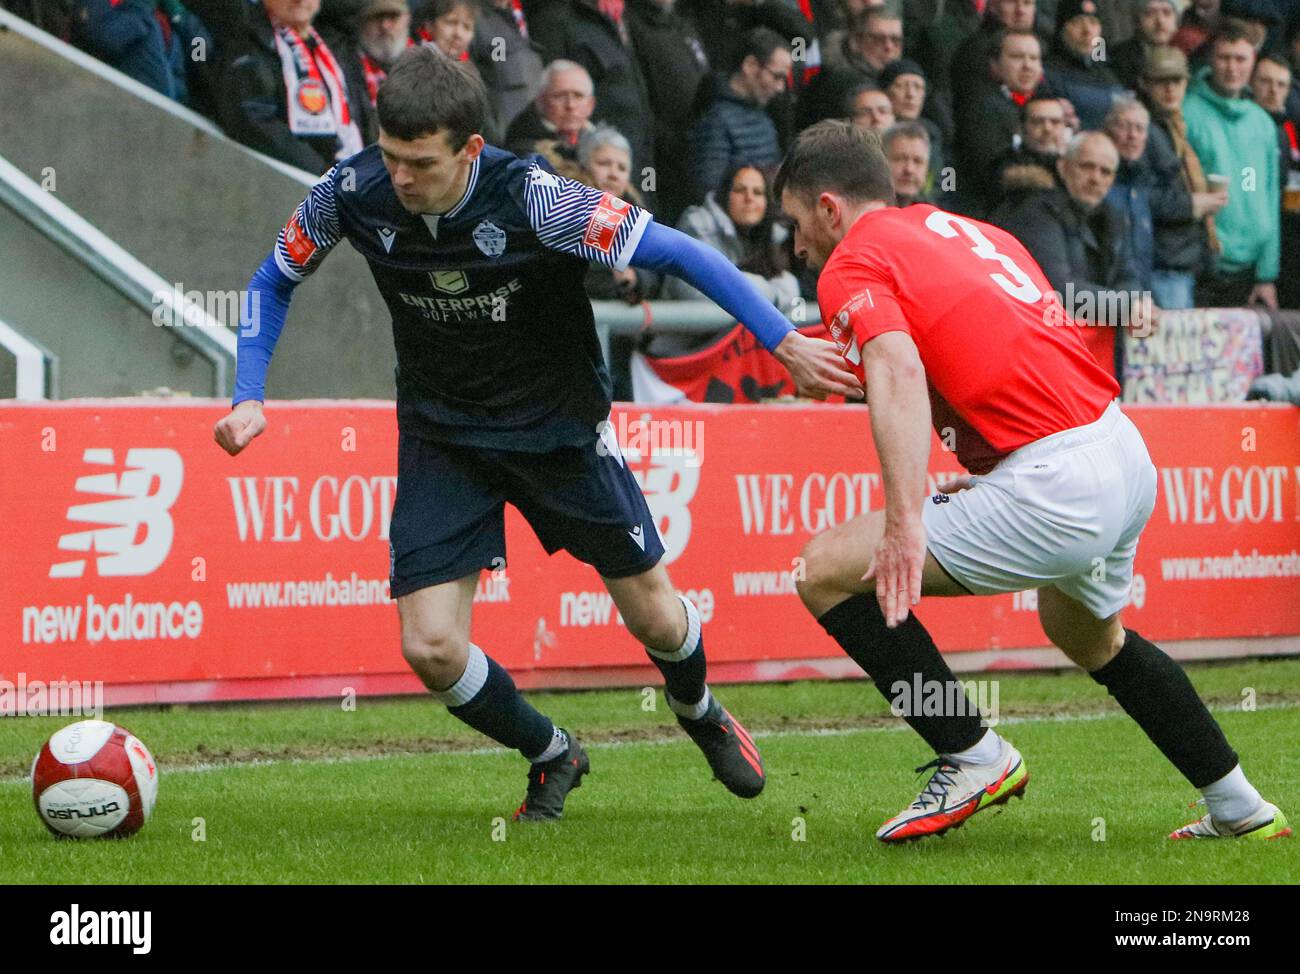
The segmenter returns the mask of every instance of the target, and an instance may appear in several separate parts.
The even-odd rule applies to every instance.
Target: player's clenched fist
[[[242,451],[254,438],[262,433],[266,426],[261,403],[255,400],[245,400],[237,405],[230,413],[214,425],[214,440],[233,457]]]

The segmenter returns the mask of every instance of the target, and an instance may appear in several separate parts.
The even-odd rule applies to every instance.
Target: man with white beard
[[[358,30],[360,60],[369,103],[375,105],[379,86],[397,59],[411,43],[410,36],[411,13],[404,0],[367,0],[360,12]]]

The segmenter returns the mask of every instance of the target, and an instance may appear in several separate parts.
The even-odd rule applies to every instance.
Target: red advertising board
[[[1,499],[6,516],[0,565],[0,680],[105,680],[109,703],[335,694],[345,685],[365,694],[418,691],[401,657],[395,606],[387,599],[387,531],[395,491],[396,429],[392,402],[271,402],[266,433],[234,459],[213,443],[211,429],[226,407],[218,401],[84,401],[0,405]],[[615,410],[613,428],[655,514],[673,583],[700,606],[713,680],[792,678],[855,672],[798,601],[789,572],[805,541],[824,528],[883,505],[883,492],[867,414],[861,406],[698,406]],[[1134,593],[1125,621],[1155,640],[1246,640],[1300,635],[1300,408],[1253,404],[1209,407],[1130,407],[1159,469],[1158,506],[1139,547]],[[482,575],[476,597],[473,638],[527,685],[641,684],[651,672],[593,571],[563,553],[548,559],[521,516],[507,515],[508,565]],[[923,601],[917,611],[945,652],[996,651],[995,665],[1030,665],[1019,649],[1046,646],[1030,595]],[[929,471],[935,483],[961,471],[936,438]]]

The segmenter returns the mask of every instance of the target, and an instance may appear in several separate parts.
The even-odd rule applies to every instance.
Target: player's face
[[[484,142],[480,135],[471,135],[463,147],[453,151],[448,143],[445,130],[411,141],[394,138],[381,130],[378,144],[397,197],[403,206],[412,213],[442,213],[456,205],[464,195],[471,166],[483,148]]]
[[[835,225],[838,215],[838,200],[829,194],[823,193],[814,201],[809,201],[787,189],[782,195],[782,209],[793,224],[795,254],[814,270],[820,269],[826,262],[831,252],[842,237],[843,233],[836,234]]]
[[[626,192],[629,184],[630,160],[627,152],[615,146],[604,145],[591,154],[588,167],[597,188],[620,197]]]

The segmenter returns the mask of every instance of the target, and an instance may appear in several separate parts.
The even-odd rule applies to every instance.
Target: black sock
[[[1202,788],[1224,777],[1238,764],[1238,758],[1182,668],[1156,646],[1131,630],[1126,630],[1123,647],[1111,661],[1089,675],[1105,688],[1164,755],[1197,789]]]
[[[956,679],[927,632],[914,613],[895,629],[888,628],[874,593],[853,596],[822,615],[818,621],[854,661],[866,671],[879,691],[892,705],[897,698],[896,685],[900,682],[911,688],[918,678],[925,686],[949,686]],[[976,709],[967,702],[964,715],[927,715],[918,712],[921,707],[911,707],[903,719],[939,754],[951,754],[973,747],[986,733]]]
[[[463,722],[504,746],[518,750],[529,760],[541,755],[553,741],[555,728],[551,720],[533,707],[521,696],[508,672],[472,645],[470,661],[465,674],[452,688],[437,695],[447,703],[449,712]],[[469,699],[462,703],[458,701],[468,695]]]
[[[697,610],[689,600],[679,597],[685,609],[687,620],[687,633],[681,646],[675,651],[664,653],[646,647],[646,652],[664,677],[667,693],[677,702],[689,705],[698,703],[705,693],[706,663],[702,639],[701,625]]]

